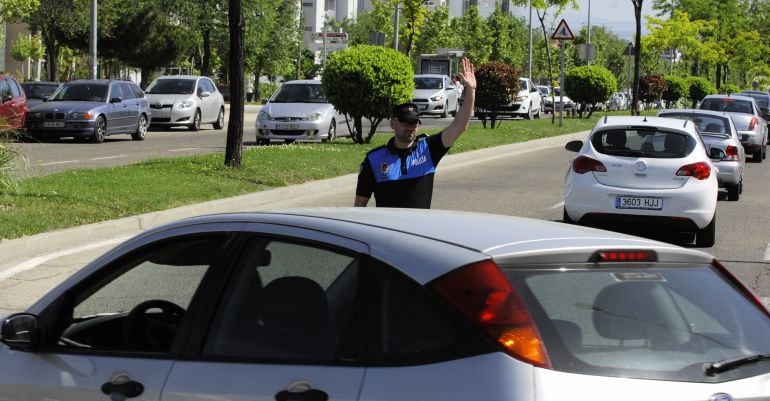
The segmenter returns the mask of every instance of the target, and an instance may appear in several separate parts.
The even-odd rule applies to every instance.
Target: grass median
[[[156,159],[119,167],[73,170],[44,176],[28,178],[20,181],[17,189],[0,192],[0,239],[12,239],[44,232],[162,210],[348,174],[355,173],[366,152],[374,147],[385,143],[392,135],[375,135],[371,144],[359,145],[345,138],[329,143],[297,144],[244,148],[240,170],[225,167],[223,153],[187,157]],[[557,120],[553,125],[549,116],[539,120],[505,120],[495,129],[486,129],[474,121],[450,150],[450,154],[559,135],[591,129],[603,114],[595,112],[591,119],[565,118],[560,128]],[[424,131],[428,134],[438,132],[439,128]]]

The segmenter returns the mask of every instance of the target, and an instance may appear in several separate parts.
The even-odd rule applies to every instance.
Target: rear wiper
[[[712,375],[734,369],[741,366],[766,360],[770,360],[770,354],[758,354],[747,356],[724,360],[716,362],[707,363],[702,366],[705,374],[712,376]]]

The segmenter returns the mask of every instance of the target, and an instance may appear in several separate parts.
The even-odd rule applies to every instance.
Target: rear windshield
[[[692,113],[677,113],[674,112],[670,113],[662,113],[658,115],[662,117],[693,121],[698,129],[700,133],[723,134],[731,134],[729,123],[726,117]]]
[[[610,155],[655,158],[682,158],[690,154],[696,146],[696,142],[693,137],[676,132],[630,128],[628,129],[613,129],[601,131],[594,133],[591,140],[593,146],[598,152]]]
[[[702,109],[727,112],[734,112],[748,114],[754,114],[754,110],[750,101],[730,98],[715,98],[711,99],[704,99],[700,107]]]
[[[768,104],[769,104],[768,100],[770,97],[768,94],[743,93],[742,95],[747,96],[751,96],[755,101],[759,107],[768,108]]]
[[[504,268],[505,273],[532,313],[555,370],[575,373],[628,378],[705,382],[724,381],[766,373],[770,367],[770,362],[752,363],[712,376],[704,373],[703,364],[734,358],[770,353],[770,320],[759,307],[741,294],[714,267],[698,265],[677,266],[647,265],[634,268],[627,265],[616,264],[596,268],[592,265],[539,267],[532,269]]]

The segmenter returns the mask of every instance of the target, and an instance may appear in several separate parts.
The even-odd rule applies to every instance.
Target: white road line
[[[764,256],[764,260],[766,261],[770,261],[770,243],[768,243],[766,249]]]
[[[564,202],[562,201],[548,208],[548,210],[553,210],[561,208],[564,206]]]
[[[104,241],[56,252],[43,256],[35,257],[3,271],[0,271],[0,282],[5,280],[19,273],[33,269],[46,262],[57,258],[102,247],[118,244],[130,238],[129,236]]]
[[[90,160],[101,160],[114,159],[128,157],[128,155],[115,155],[113,156],[109,156],[94,158]]]
[[[177,152],[190,151],[194,151],[199,149],[197,148],[181,148],[179,149],[172,149],[168,151],[173,152]]]
[[[81,162],[78,160],[68,160],[70,161],[65,161],[51,162],[38,164],[38,166],[46,166],[64,164],[68,164]]]

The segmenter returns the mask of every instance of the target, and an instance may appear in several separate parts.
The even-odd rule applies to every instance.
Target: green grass
[[[392,135],[375,135],[371,144],[358,145],[346,138],[331,143],[282,145],[244,149],[241,169],[233,169],[225,166],[223,153],[181,158],[157,159],[121,167],[75,170],[21,180],[16,189],[0,190],[0,238],[10,239],[75,226],[130,216],[311,181],[355,173],[366,152],[372,148],[385,143]],[[453,146],[450,153],[457,153],[591,129],[602,113],[595,113],[590,120],[565,117],[561,128],[557,118],[553,125],[549,116],[540,120],[522,121],[504,120],[501,125],[493,130],[474,123]],[[424,131],[431,134],[439,130],[435,129]]]

